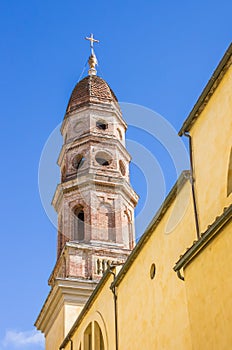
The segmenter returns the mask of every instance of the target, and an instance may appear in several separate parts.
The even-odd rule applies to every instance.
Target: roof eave
[[[191,128],[202,111],[208,102],[210,98],[216,89],[223,77],[230,65],[232,61],[231,57],[232,53],[232,43],[231,43],[226,51],[224,55],[214,72],[203,91],[197,101],[189,115],[183,124],[178,134],[181,136],[186,132],[189,132]]]
[[[189,248],[187,250],[180,258],[176,263],[173,269],[177,272],[186,267],[200,252],[220,231],[222,227],[226,225],[231,220],[232,216],[232,205],[228,206],[230,207],[225,208],[221,216],[220,216],[215,220],[213,224],[209,226],[207,230],[202,234],[199,240],[193,242],[193,245]]]
[[[120,284],[127,272],[131,267],[133,262],[137,257],[144,246],[151,236],[153,232],[158,225],[170,206],[175,199],[178,191],[182,188],[189,179],[190,173],[187,169],[181,173],[181,174],[169,193],[161,206],[157,212],[149,225],[131,253],[120,271],[116,277],[112,285],[117,286]]]

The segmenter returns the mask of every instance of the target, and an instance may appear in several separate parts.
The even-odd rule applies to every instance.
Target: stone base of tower
[[[46,350],[55,350],[59,349],[60,344],[71,328],[73,324],[95,288],[97,284],[96,281],[85,280],[81,280],[73,278],[57,278],[54,282],[51,290],[35,323],[36,328],[42,332],[45,336]]]
[[[94,241],[89,243],[67,242],[61,254],[49,279],[49,283],[51,286],[51,290],[44,304],[35,324],[36,328],[42,332],[45,336],[46,342],[46,350],[58,350],[63,339],[67,334],[73,325],[79,314],[89,298],[108,266],[113,264],[117,265],[125,262],[131,250],[123,249],[120,244]]]

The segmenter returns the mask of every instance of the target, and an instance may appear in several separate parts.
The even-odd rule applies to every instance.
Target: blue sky
[[[33,325],[48,292],[47,280],[55,262],[56,246],[56,230],[50,221],[41,203],[38,186],[38,168],[42,150],[50,134],[62,120],[70,94],[82,71],[89,54],[89,45],[83,38],[92,32],[102,42],[96,46],[96,52],[99,62],[99,74],[110,84],[120,101],[141,105],[158,113],[178,131],[231,41],[231,19],[232,5],[231,1],[160,1],[92,1],[84,2],[71,0],[67,1],[53,0],[0,0],[0,67],[1,131],[1,224],[2,249],[1,253],[0,330],[0,350],[24,349],[33,350],[42,349],[40,338],[33,330]],[[128,132],[129,139],[144,146],[144,153],[149,149],[165,175],[166,193],[175,180],[175,172],[171,163],[166,159],[159,142],[148,131],[136,126],[131,122]],[[146,177],[139,168],[134,164],[132,178],[134,187],[141,196],[141,203],[145,201],[143,196]],[[51,182],[51,174],[49,170],[45,176]],[[151,191],[154,195],[156,189],[155,180]]]

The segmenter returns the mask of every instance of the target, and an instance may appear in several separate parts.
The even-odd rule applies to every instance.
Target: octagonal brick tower
[[[131,187],[129,179],[129,168],[130,156],[125,147],[125,138],[126,124],[123,118],[116,96],[105,81],[96,75],[96,68],[97,60],[91,45],[91,55],[88,62],[90,66],[89,75],[77,83],[71,95],[61,128],[63,139],[63,145],[58,160],[58,164],[61,171],[61,180],[55,191],[52,203],[58,215],[57,261],[49,279],[51,289],[35,323],[36,328],[44,333],[46,341],[46,350],[57,350],[63,338],[68,332],[109,264],[119,264],[124,263],[135,244],[134,221],[134,209],[138,201],[138,197]],[[94,41],[92,34],[88,40]]]
[[[107,83],[90,69],[89,75],[77,83],[71,95],[61,129],[64,141],[58,161],[61,171],[61,181],[56,190],[53,200],[53,205],[58,214],[58,230],[57,263],[50,279],[51,286],[56,278],[76,278],[86,280],[99,280],[109,263],[123,263],[134,246],[135,239],[134,232],[134,210],[138,197],[131,187],[129,180],[129,168],[130,156],[125,147],[125,136],[126,126],[116,97]]]

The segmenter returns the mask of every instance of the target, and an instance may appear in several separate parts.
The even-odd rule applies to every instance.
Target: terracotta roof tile
[[[79,82],[76,85],[71,95],[67,108],[66,113],[72,112],[72,111],[77,109],[87,103],[101,103],[118,102],[117,98],[114,93],[106,82],[101,78],[97,76],[87,76]]]

